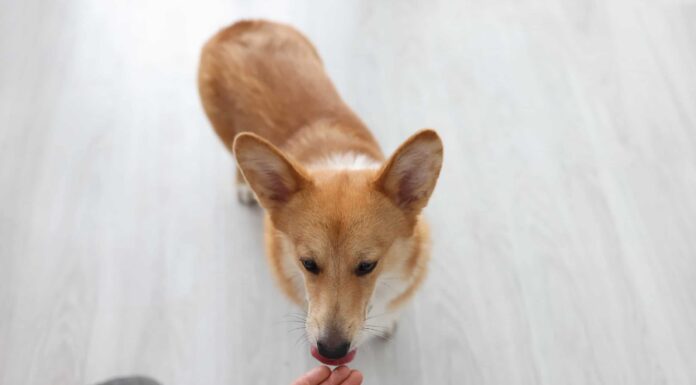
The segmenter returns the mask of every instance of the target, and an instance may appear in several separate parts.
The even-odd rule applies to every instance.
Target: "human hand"
[[[327,366],[319,366],[309,371],[292,383],[291,385],[358,385],[362,384],[363,376],[359,371],[351,369],[345,366],[339,366],[333,372]]]

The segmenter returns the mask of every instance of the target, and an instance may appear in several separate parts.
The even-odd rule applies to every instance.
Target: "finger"
[[[339,366],[332,372],[330,377],[324,381],[321,385],[338,385],[342,383],[346,378],[348,378],[351,373],[351,371],[348,367],[344,366]]]
[[[311,370],[293,382],[292,385],[317,385],[326,379],[331,375],[331,371],[328,367],[324,366],[320,366]]]
[[[341,383],[340,385],[361,385],[363,380],[363,376],[362,373],[356,370],[352,370],[348,378]]]

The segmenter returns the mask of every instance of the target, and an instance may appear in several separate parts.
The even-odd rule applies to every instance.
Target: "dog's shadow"
[[[130,377],[115,378],[98,384],[96,385],[161,385],[160,383],[148,377],[140,376],[134,376]]]

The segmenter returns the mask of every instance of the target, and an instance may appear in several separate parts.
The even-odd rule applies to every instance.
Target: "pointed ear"
[[[239,167],[249,186],[254,192],[263,207],[270,210],[281,206],[290,200],[292,196],[310,183],[307,175],[302,168],[285,155],[271,143],[257,135],[250,133],[244,133],[237,135],[233,144],[233,150]]]
[[[394,203],[405,211],[417,214],[426,205],[438,179],[443,159],[443,144],[435,131],[428,129],[416,133],[400,146],[381,169],[375,182],[375,187],[389,197]]]

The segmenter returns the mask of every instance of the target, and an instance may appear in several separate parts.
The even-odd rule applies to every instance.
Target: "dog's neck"
[[[361,122],[345,122],[336,120],[322,119],[305,126],[296,132],[283,147],[285,151],[302,164],[309,168],[363,169],[368,168],[378,168],[384,160],[382,152],[374,138]]]

